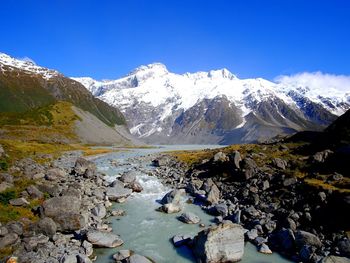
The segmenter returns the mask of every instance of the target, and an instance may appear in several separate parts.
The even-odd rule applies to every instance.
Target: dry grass
[[[339,192],[344,193],[350,193],[350,189],[346,189],[337,187],[330,183],[327,183],[322,180],[317,179],[313,178],[308,178],[304,179],[304,182],[309,185],[316,188],[324,190],[330,190]]]
[[[89,156],[96,155],[105,154],[113,152],[117,152],[117,150],[109,149],[105,149],[97,148],[99,149],[90,148],[86,148],[85,150],[85,148],[81,151],[83,151],[83,155],[85,156]]]

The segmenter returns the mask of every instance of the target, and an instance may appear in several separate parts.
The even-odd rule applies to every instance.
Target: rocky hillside
[[[46,126],[41,137],[47,140],[70,141],[74,140],[87,143],[109,143],[132,144],[131,139],[127,131],[125,118],[119,110],[94,97],[79,83],[71,79],[67,78],[58,72],[37,66],[30,62],[17,60],[1,53],[0,56],[0,118],[1,122],[2,138],[6,138],[17,135],[12,131],[31,130],[27,125],[37,126],[36,129],[40,129],[40,125]],[[73,118],[67,119],[61,119],[69,128],[69,130],[59,129],[55,130],[56,136],[51,137],[46,135],[44,131],[46,129],[52,129],[51,121],[54,119],[55,112],[61,113],[64,111]],[[90,129],[90,134],[98,134],[97,127],[103,130],[100,134],[105,136],[105,138],[92,138],[85,130]],[[69,103],[69,107],[65,104],[62,101]],[[71,126],[69,120],[73,122]],[[27,127],[23,127],[24,123]]]
[[[264,140],[280,134],[289,134],[305,130],[321,130],[327,126],[350,107],[350,96],[349,89],[341,82],[334,81],[330,76],[317,73],[300,76],[296,78],[284,77],[275,82],[268,81],[260,78],[254,79],[240,79],[225,69],[206,72],[188,73],[180,75],[169,72],[164,65],[157,63],[137,68],[129,74],[121,79],[106,81],[99,81],[89,78],[73,78],[81,83],[95,96],[111,105],[119,107],[127,119],[131,133],[147,142],[154,143],[217,143],[226,144]]]

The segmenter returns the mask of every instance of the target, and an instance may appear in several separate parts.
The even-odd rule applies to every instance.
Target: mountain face
[[[98,81],[91,78],[72,78],[84,85],[95,96],[111,105],[118,107],[123,113],[129,125],[131,133],[149,143],[219,143],[223,144],[249,142],[267,139],[279,134],[288,134],[304,130],[319,130],[324,128],[350,107],[350,91],[339,90],[338,87],[321,87],[310,82],[284,78],[275,83],[261,78],[253,79],[240,79],[225,69],[179,75],[169,72],[164,65],[157,63],[137,68],[126,76],[118,80]]]
[[[60,104],[59,101],[65,101],[71,105],[69,110],[74,111],[77,126],[75,131],[82,142],[89,143],[111,143],[115,142],[120,143],[129,141],[130,140],[120,133],[124,134],[126,123],[124,116],[119,110],[96,98],[78,82],[64,76],[56,71],[40,67],[31,62],[15,59],[0,52],[0,112],[2,124],[14,123],[13,119],[22,118],[25,123],[28,118],[22,114],[32,115],[41,112],[39,116],[50,115],[52,120],[52,106],[60,107],[60,111],[67,110],[66,104]],[[109,140],[102,138],[95,140],[82,134],[80,127],[90,128],[99,127],[104,131]],[[118,126],[122,131],[118,132]],[[45,111],[45,115],[41,113]],[[12,116],[12,119],[7,116]],[[92,135],[95,132],[91,131]]]

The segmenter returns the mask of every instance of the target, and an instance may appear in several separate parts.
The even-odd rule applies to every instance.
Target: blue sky
[[[282,74],[291,74],[307,71],[320,71],[329,73],[350,75],[350,1],[346,0],[239,0],[156,0],[76,1],[70,0],[36,1],[20,0],[18,1],[2,1],[0,11],[0,51],[15,57],[29,57],[40,65],[56,69],[69,76],[91,76],[97,79],[110,79],[120,77],[139,65],[160,62],[166,64],[169,70],[178,73],[225,68],[243,78],[250,77],[262,77],[270,79]]]

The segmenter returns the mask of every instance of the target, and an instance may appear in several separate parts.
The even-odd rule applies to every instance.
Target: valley
[[[0,260],[15,256],[19,262],[234,262],[256,263],[261,262],[348,262],[350,219],[345,212],[349,210],[350,178],[348,166],[350,137],[350,112],[349,91],[343,87],[327,88],[285,78],[276,83],[262,79],[240,79],[227,70],[182,74],[170,73],[163,64],[152,64],[139,67],[123,78],[111,81],[96,81],[90,78],[68,78],[57,71],[44,68],[27,61],[20,61],[0,52]]]

